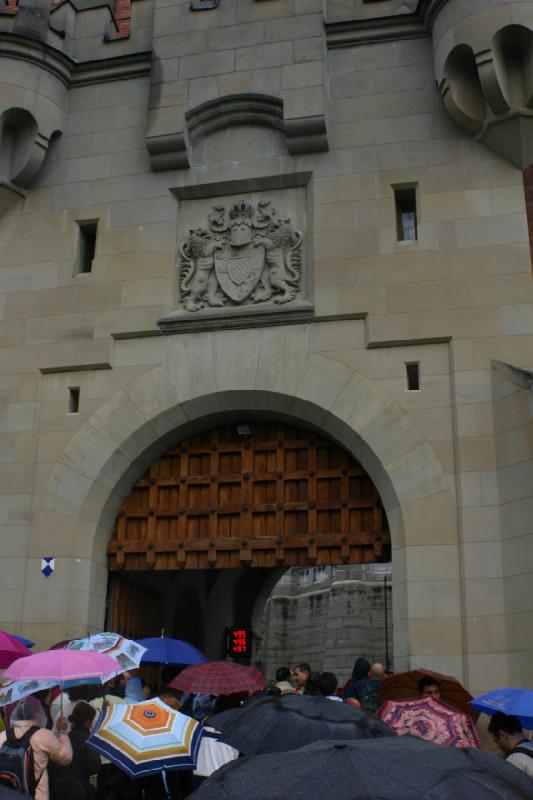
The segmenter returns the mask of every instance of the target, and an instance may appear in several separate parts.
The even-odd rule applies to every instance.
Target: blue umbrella
[[[492,716],[497,712],[501,712],[507,715],[514,715],[518,717],[523,727],[529,730],[533,730],[533,690],[516,688],[502,688],[486,693],[471,701],[471,705],[478,710]]]
[[[14,634],[10,635],[17,640],[26,647],[29,648],[33,647],[36,643],[22,636]]]
[[[182,640],[162,636],[137,640],[138,643],[145,648],[147,652],[142,657],[141,664],[146,665],[189,665],[205,663],[209,660],[202,652],[190,644]]]

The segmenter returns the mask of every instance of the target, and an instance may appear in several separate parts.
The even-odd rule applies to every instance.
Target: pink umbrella
[[[125,670],[114,658],[105,654],[88,651],[50,650],[20,658],[6,669],[2,677],[6,679],[17,680],[52,680],[60,684],[66,681],[93,678],[100,678],[103,682]]]
[[[15,637],[8,633],[0,630],[0,670],[10,666],[15,660],[31,655],[31,651],[23,645]]]
[[[458,747],[480,747],[480,742],[472,718],[443,701],[430,697],[420,697],[395,701],[390,700],[385,702],[379,709],[379,717],[394,731],[400,735],[412,735],[439,744]]]

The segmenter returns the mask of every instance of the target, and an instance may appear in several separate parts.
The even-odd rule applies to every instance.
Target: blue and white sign
[[[43,557],[41,560],[41,571],[45,577],[50,577],[55,570],[55,557]]]

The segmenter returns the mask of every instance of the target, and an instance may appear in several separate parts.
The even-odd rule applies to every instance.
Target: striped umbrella
[[[164,776],[166,771],[193,769],[196,765],[199,746],[204,731],[197,721],[172,709],[159,699],[155,698],[141,703],[126,705],[117,704],[102,710],[94,732],[86,742],[133,778],[144,776],[160,772]]]
[[[246,666],[230,661],[212,661],[187,667],[170,683],[170,687],[180,689],[193,694],[202,694],[225,695],[248,691],[257,691],[263,689],[267,682],[266,678],[254,667]]]

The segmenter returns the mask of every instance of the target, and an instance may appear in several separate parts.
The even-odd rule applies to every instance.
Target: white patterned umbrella
[[[82,651],[90,651],[99,653],[103,653],[112,657],[118,662],[124,671],[138,668],[142,658],[147,649],[135,641],[127,639],[116,633],[108,632],[102,632],[79,639],[71,640],[64,649]],[[117,673],[112,673],[105,680],[111,679]]]
[[[58,681],[42,680],[17,680],[0,678],[0,707],[14,703],[36,692],[47,689],[50,689],[57,685]]]

